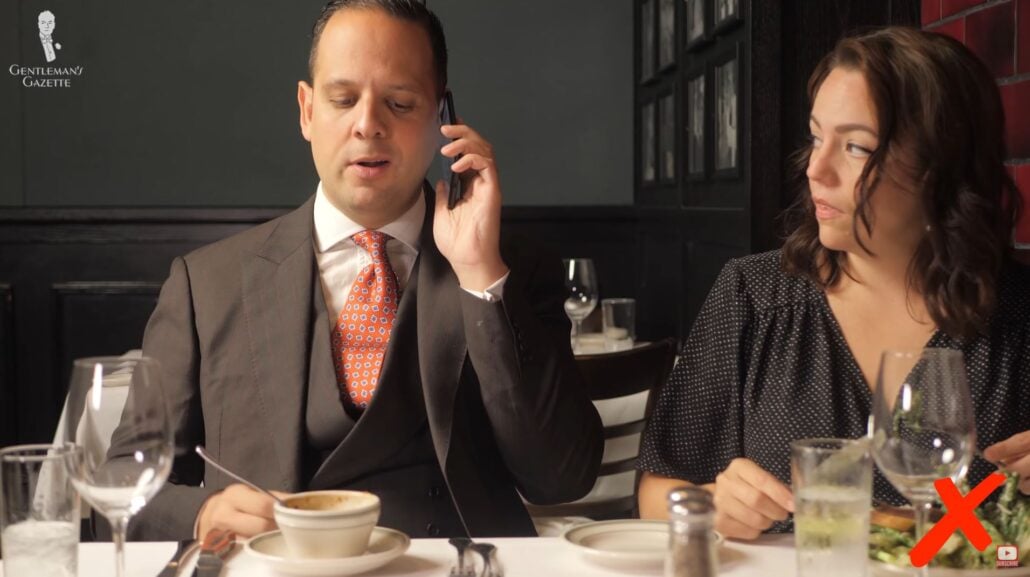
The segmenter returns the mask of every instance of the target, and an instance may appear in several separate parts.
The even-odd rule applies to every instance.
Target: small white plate
[[[595,522],[573,527],[565,531],[561,537],[565,542],[591,560],[604,565],[621,568],[645,565],[660,565],[664,562],[669,546],[669,525],[668,521],[627,519]],[[716,533],[717,546],[723,543],[722,536]]]
[[[289,556],[284,539],[278,530],[258,535],[248,541],[244,549],[247,554],[271,566],[277,571],[285,574],[312,577],[330,577],[363,573],[381,567],[403,555],[410,545],[410,538],[402,532],[382,527],[375,527],[370,538],[369,549],[362,555],[350,557],[321,559],[294,558]]]
[[[965,570],[949,568],[931,568],[929,572],[931,577],[1030,577],[1030,567],[1022,566],[1018,567],[975,570]],[[920,574],[916,568],[904,568],[878,561],[870,561],[870,566],[875,577],[916,577]]]

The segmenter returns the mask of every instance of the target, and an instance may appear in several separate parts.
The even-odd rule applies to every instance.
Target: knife
[[[200,546],[200,552],[193,577],[219,577],[223,568],[225,558],[233,549],[235,542],[235,534],[230,531],[212,529],[205,537]]]
[[[191,539],[179,541],[176,551],[167,564],[158,575],[157,577],[177,577],[179,571],[185,561],[200,544],[194,540]]]

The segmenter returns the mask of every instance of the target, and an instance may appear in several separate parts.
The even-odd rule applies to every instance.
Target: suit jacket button
[[[435,486],[434,486],[430,488],[428,493],[429,497],[433,498],[437,498],[441,496],[441,491],[439,487]]]
[[[434,523],[429,523],[426,527],[427,534],[431,537],[437,537],[440,533],[440,529]]]

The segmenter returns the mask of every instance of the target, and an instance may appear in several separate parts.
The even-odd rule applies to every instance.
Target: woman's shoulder
[[[758,311],[812,302],[820,296],[820,290],[808,279],[786,273],[782,261],[782,251],[775,250],[732,259],[726,264],[720,277],[719,284],[735,286],[737,291]]]

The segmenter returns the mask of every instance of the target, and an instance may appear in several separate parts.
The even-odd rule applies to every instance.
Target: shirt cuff
[[[476,291],[463,288],[461,289],[478,298],[487,302],[497,302],[502,300],[504,286],[510,274],[510,271],[503,276],[488,287],[483,291]]]

